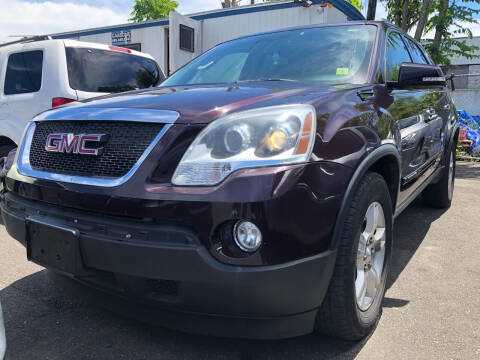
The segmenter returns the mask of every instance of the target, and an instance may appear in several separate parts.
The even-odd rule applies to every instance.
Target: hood
[[[178,112],[180,116],[175,123],[206,124],[219,117],[230,113],[253,108],[294,103],[315,103],[324,96],[333,92],[342,92],[351,87],[322,85],[280,81],[257,82],[233,84],[209,85],[199,85],[157,88],[104,96],[83,101],[72,106],[81,107],[85,110],[90,107],[95,108],[170,110]]]

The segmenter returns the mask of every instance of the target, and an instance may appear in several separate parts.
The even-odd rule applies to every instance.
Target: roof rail
[[[25,43],[38,41],[47,40],[52,40],[52,37],[48,35],[40,35],[42,36],[23,37],[22,39],[10,42],[0,44],[0,48],[3,47],[15,44],[21,43]]]

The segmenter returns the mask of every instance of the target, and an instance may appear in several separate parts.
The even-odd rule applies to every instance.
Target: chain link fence
[[[460,127],[459,140],[457,146],[457,159],[461,160],[474,161],[480,161],[480,116],[471,115],[465,110],[458,111],[460,123]]]

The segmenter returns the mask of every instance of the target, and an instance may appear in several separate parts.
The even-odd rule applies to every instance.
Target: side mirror
[[[399,70],[399,74],[397,86],[400,88],[416,87],[421,86],[427,87],[434,86],[442,86],[442,87],[446,85],[446,79],[440,67],[433,65],[426,64],[406,63],[402,63]]]

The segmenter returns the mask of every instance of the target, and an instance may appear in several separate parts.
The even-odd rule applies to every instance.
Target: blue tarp
[[[480,152],[480,116],[473,116],[469,114],[466,110],[460,110],[458,111],[460,126],[466,128],[466,135],[467,139],[473,141],[472,148],[472,152]]]

